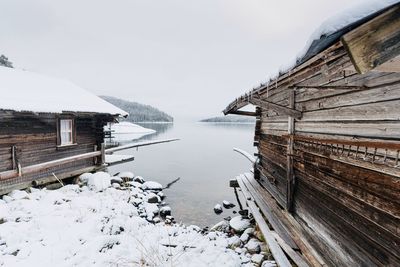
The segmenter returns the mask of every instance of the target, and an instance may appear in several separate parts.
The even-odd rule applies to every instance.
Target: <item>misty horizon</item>
[[[156,107],[177,119],[189,119],[194,120],[223,115],[222,111],[233,99],[274,75],[284,66],[289,65],[304,48],[309,37],[324,20],[363,1],[359,0],[345,1],[304,1],[300,2],[282,1],[269,3],[260,1],[167,1],[159,2],[121,1],[109,3],[105,1],[56,1],[42,0],[33,2],[25,0],[13,1],[3,1],[0,5],[5,23],[0,25],[1,53],[6,55],[16,67],[68,80],[98,95],[107,95]],[[308,10],[315,11],[312,17]]]

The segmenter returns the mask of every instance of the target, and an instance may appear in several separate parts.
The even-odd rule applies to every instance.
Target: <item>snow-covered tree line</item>
[[[120,108],[129,113],[129,117],[125,120],[132,122],[173,122],[173,117],[153,107],[148,105],[144,105],[136,102],[132,102],[109,96],[99,96],[102,98],[112,104]]]
[[[10,60],[9,62],[8,56],[7,58],[6,56],[2,54],[1,56],[0,54],[0,66],[9,67],[9,68],[13,68],[13,64]]]

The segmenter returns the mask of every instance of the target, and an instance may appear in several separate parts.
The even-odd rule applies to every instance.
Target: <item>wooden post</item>
[[[21,177],[22,175],[22,167],[20,163],[18,161],[17,168],[18,176]]]
[[[293,200],[294,189],[295,185],[295,181],[293,165],[294,142],[295,124],[294,117],[289,115],[288,120],[288,133],[289,135],[287,149],[287,187],[286,208],[289,212],[290,211],[292,210]],[[291,89],[289,93],[289,108],[293,109],[295,106],[295,90]]]
[[[93,159],[94,163],[94,165],[97,165],[98,161],[98,157],[94,157]],[[97,151],[98,148],[97,145],[94,145],[94,151]]]
[[[16,150],[16,146],[12,146],[11,152],[12,156],[12,168],[13,170],[17,169],[17,159]]]
[[[261,158],[260,152],[259,145],[261,130],[261,121],[262,111],[260,107],[256,107],[256,115],[257,113],[256,119],[255,132],[254,143],[257,147],[257,151],[258,153],[257,158],[254,164],[253,165],[254,178],[258,180],[260,179],[260,172],[258,168]]]
[[[18,158],[17,152],[17,148],[14,144],[14,146],[12,146],[12,151],[11,149],[12,157],[12,169],[17,171],[18,176],[21,177],[22,175],[22,168]]]
[[[101,143],[101,164],[104,165],[105,165],[105,144],[103,143]]]

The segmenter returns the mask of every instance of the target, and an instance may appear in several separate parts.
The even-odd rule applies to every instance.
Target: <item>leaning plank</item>
[[[249,184],[249,180],[245,185],[247,185],[248,184],[247,188],[251,194],[262,212],[275,231],[280,235],[291,248],[298,249],[298,247],[296,244],[289,235],[288,232],[276,216],[268,206],[260,197],[258,193],[255,190],[252,185]],[[247,180],[242,180],[244,181],[248,180],[246,179]],[[245,176],[247,176],[246,173]]]
[[[276,232],[272,232],[272,234],[275,238],[279,244],[289,257],[295,262],[298,267],[307,267],[309,266],[306,261],[283,240]]]
[[[243,111],[238,110],[234,111],[231,111],[230,114],[240,115],[249,116],[255,116],[258,114],[255,112],[247,111]]]
[[[134,156],[130,155],[125,155],[114,154],[110,155],[105,155],[105,164],[107,164],[107,166],[111,166],[123,163],[129,162],[134,160]]]
[[[299,224],[290,214],[285,212],[281,212],[283,208],[279,207],[277,202],[268,191],[263,190],[261,187],[257,187],[259,196],[262,196],[263,200],[271,209],[275,213],[278,218],[285,226],[289,231],[290,235],[292,236],[296,243],[299,247],[305,258],[314,266],[326,266],[323,259],[319,255],[312,246],[308,243],[306,239],[302,238],[300,232],[301,232],[301,228]],[[247,178],[251,183],[255,184],[258,182],[251,176],[247,176]]]
[[[253,200],[247,200],[247,202],[248,206],[262,233],[265,238],[267,245],[268,245],[275,260],[278,264],[278,266],[283,267],[291,267],[291,265],[289,261],[279,245],[272,234],[272,233],[262,216]],[[238,181],[243,191],[246,188],[243,182],[243,177],[242,176],[238,178]]]
[[[360,73],[365,73],[399,55],[400,51],[400,3],[389,9],[389,10],[366,23],[344,35],[341,40],[344,46],[347,50],[356,69]]]
[[[0,196],[8,193],[14,190],[20,190],[25,189],[33,185],[34,186],[46,184],[55,181],[55,179],[53,175],[47,175],[47,176],[39,178],[36,180],[32,181],[30,180],[19,183],[15,183],[8,185],[2,185],[0,188]],[[62,179],[73,177],[81,174],[87,172],[91,172],[96,171],[101,169],[101,167],[99,166],[90,166],[92,167],[88,167],[69,172],[57,173],[57,178]]]
[[[120,146],[113,148],[106,149],[105,152],[107,154],[111,154],[117,151],[126,150],[126,149],[135,148],[143,146],[146,146],[150,145],[163,143],[175,141],[180,140],[176,138],[171,139],[157,140],[141,142],[131,143],[126,145]]]
[[[233,148],[234,151],[237,152],[247,158],[250,162],[254,164],[256,160],[252,155],[245,151],[241,149],[237,148]]]
[[[80,160],[91,158],[93,158],[101,155],[101,151],[94,151],[96,152],[91,152],[72,156],[42,163],[24,167],[21,169],[22,175],[38,172],[60,165],[61,165],[73,162]],[[18,176],[18,172],[15,170],[11,170],[9,171],[1,172],[0,175],[0,180],[12,178]]]
[[[282,106],[266,100],[263,100],[254,98],[250,98],[249,102],[254,105],[261,107],[265,109],[270,109],[274,110],[280,114],[283,114],[294,117],[294,118],[299,119],[302,117],[302,113],[300,111],[290,108]]]

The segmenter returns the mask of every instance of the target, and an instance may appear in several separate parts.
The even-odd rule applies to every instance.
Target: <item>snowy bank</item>
[[[85,174],[80,177],[80,185],[68,185],[55,191],[32,189],[30,194],[23,191],[14,191],[0,200],[0,266],[258,266],[265,255],[257,256],[251,255],[238,236],[218,231],[204,233],[198,226],[185,226],[172,223],[171,210],[163,201],[159,189],[154,189],[155,182],[145,182],[143,178],[128,172],[121,173],[117,176],[111,177],[108,173],[101,172],[94,174]],[[166,217],[165,221],[160,219],[162,214]]]
[[[119,123],[111,125],[111,128],[107,126],[104,127],[105,131],[110,130],[112,131],[112,136],[114,136],[114,141],[119,142],[130,141],[138,139],[146,135],[152,134],[156,132],[155,130],[146,128],[139,125],[124,121]]]

